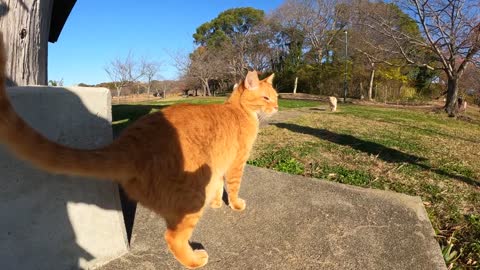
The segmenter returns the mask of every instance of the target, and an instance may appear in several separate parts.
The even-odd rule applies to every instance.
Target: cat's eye
[[[270,101],[270,98],[266,96],[263,96],[263,99],[267,101]]]

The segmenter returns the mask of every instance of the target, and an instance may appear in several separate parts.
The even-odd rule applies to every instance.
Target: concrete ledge
[[[226,206],[219,209],[208,209],[194,233],[192,240],[203,244],[209,253],[209,263],[203,269],[230,269],[283,269],[287,270],[322,269],[421,269],[427,270],[446,269],[438,244],[434,238],[434,233],[420,198],[391,192],[360,188],[319,180],[290,175],[268,170],[247,166],[240,194],[248,203],[245,212],[234,212]],[[131,252],[99,269],[105,270],[134,269],[183,269],[168,252],[163,236],[165,227],[163,220],[144,208],[138,208],[132,236]]]
[[[2,148],[0,154],[0,264],[2,269],[66,269],[89,268],[117,257],[127,252],[128,246],[117,185],[113,183],[73,177],[53,175],[37,170],[26,163],[13,158],[9,152]],[[110,143],[112,139],[111,120],[111,99],[109,90],[104,88],[58,87],[48,87],[34,86],[9,88],[7,92],[17,112],[33,127],[52,140],[77,148],[95,148]]]

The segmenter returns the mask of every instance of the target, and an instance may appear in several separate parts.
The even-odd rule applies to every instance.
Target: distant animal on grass
[[[75,149],[50,141],[33,129],[17,115],[7,97],[5,88],[6,78],[5,74],[6,58],[4,44],[0,33],[0,141],[6,145],[18,156],[45,170],[55,173],[95,177],[101,179],[112,179],[120,184],[130,198],[139,202],[164,218],[166,222],[167,229],[164,236],[171,253],[184,266],[191,269],[207,265],[208,256],[205,250],[193,250],[189,244],[194,228],[208,205],[214,208],[222,207],[222,196],[225,182],[230,207],[234,210],[241,211],[247,207],[245,201],[238,196],[245,164],[248,158],[259,129],[259,118],[271,115],[278,111],[277,93],[272,85],[273,74],[260,81],[255,71],[248,72],[244,81],[237,86],[225,104],[199,105],[173,105],[161,111],[147,115],[125,129],[123,133],[109,145],[99,149],[89,150]]]
[[[328,100],[329,102],[329,106],[331,111],[334,112],[336,111],[337,107],[337,98],[333,96],[330,96]]]

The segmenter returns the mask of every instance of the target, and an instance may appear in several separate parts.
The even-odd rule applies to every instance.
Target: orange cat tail
[[[6,145],[20,158],[31,162],[38,167],[51,172],[64,174],[88,176],[99,178],[121,180],[130,178],[130,174],[134,171],[129,165],[130,164],[128,155],[121,149],[112,145],[101,149],[91,150],[80,150],[67,147],[61,145],[50,141],[33,129],[17,115],[8,99],[6,92],[6,61],[5,46],[2,33],[0,31],[0,142]]]

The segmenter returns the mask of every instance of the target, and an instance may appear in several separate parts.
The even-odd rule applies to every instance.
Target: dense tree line
[[[446,109],[449,114],[454,115],[457,98],[479,90],[478,85],[462,79],[463,74],[479,74],[474,64],[478,64],[480,44],[480,18],[476,15],[480,10],[479,1],[463,0],[404,0],[393,2],[354,0],[350,1],[332,0],[286,0],[282,5],[269,14],[255,8],[238,8],[226,10],[210,21],[199,26],[192,37],[197,48],[181,61],[176,61],[184,80],[190,89],[200,89],[204,95],[212,95],[216,91],[228,91],[250,68],[265,73],[276,72],[275,85],[280,92],[291,92],[297,83],[298,92],[342,97],[346,80],[349,97],[372,99],[380,101],[403,101],[435,98],[446,94]]]

